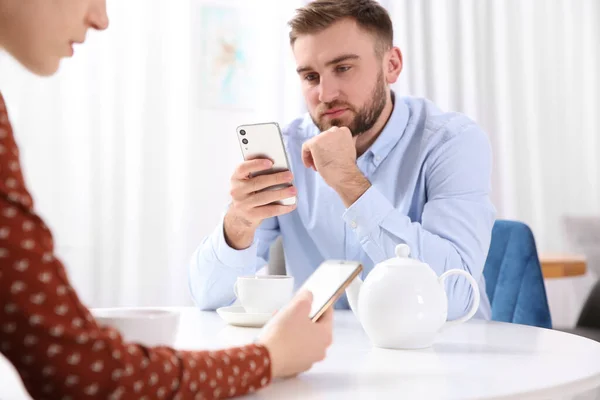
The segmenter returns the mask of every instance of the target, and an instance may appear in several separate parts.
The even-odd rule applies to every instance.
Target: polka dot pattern
[[[151,348],[124,342],[119,332],[110,327],[98,325],[87,308],[82,304],[69,282],[64,266],[54,255],[54,246],[51,232],[34,210],[33,201],[25,186],[19,162],[19,154],[8,119],[3,97],[0,95],[0,351],[14,365],[30,395],[37,399],[84,399],[88,398],[119,399],[210,399],[244,395],[269,384],[271,379],[270,357],[267,349],[256,344],[221,351],[199,352],[178,351],[165,347]]]

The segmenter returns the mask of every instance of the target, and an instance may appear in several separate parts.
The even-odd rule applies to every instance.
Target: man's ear
[[[385,64],[386,81],[388,84],[392,84],[396,82],[402,70],[403,65],[402,58],[402,53],[398,47],[392,47],[387,53],[385,60],[386,66]]]

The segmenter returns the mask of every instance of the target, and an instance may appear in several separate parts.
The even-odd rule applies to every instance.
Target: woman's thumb
[[[296,295],[294,299],[294,307],[295,311],[304,313],[305,311],[307,315],[310,311],[313,299],[313,293],[307,290],[304,290]]]

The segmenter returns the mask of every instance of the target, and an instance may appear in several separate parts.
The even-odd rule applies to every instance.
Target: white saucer
[[[222,319],[226,321],[228,324],[236,326],[258,328],[263,327],[272,316],[271,314],[265,313],[247,313],[242,306],[229,306],[218,308],[216,311]]]

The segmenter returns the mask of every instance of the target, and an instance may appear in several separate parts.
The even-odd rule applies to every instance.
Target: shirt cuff
[[[246,269],[250,260],[255,260],[257,253],[257,244],[256,234],[252,243],[248,248],[240,250],[234,249],[227,244],[224,236],[224,232],[223,217],[213,237],[213,247],[215,250],[217,257],[221,263],[227,266],[238,269]]]
[[[350,228],[355,231],[360,241],[363,242],[368,239],[371,234],[378,228],[384,219],[394,208],[388,199],[378,190],[372,185],[360,198],[347,209],[343,215],[343,219]]]

